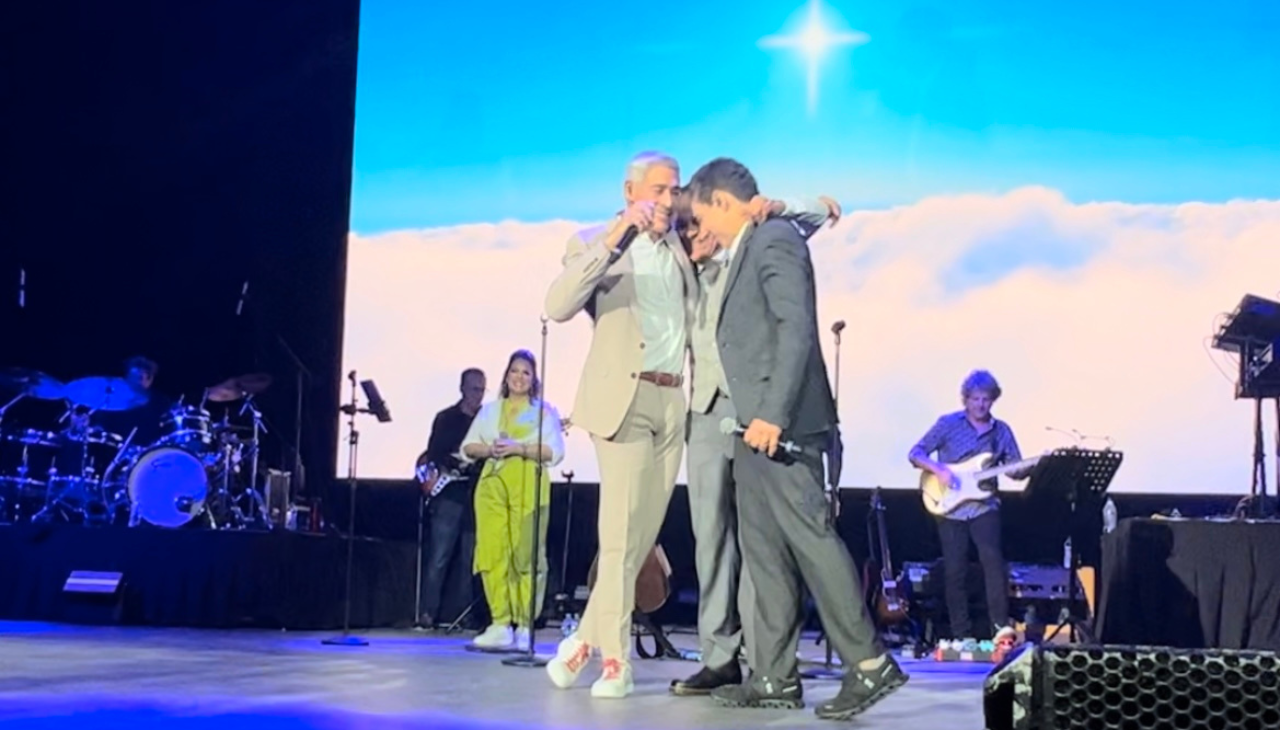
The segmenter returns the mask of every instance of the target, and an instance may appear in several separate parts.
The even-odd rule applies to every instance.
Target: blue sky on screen
[[[788,48],[761,48],[761,38],[796,33],[808,19],[808,0],[769,0],[577,4],[561,6],[504,0],[486,3],[424,3],[417,0],[365,0],[361,24],[352,229],[361,233],[497,220],[599,219],[617,207],[621,163],[644,147],[668,150],[684,161],[686,175],[706,160],[725,153],[745,161],[771,194],[830,193],[856,208],[908,203],[938,193],[999,192],[1031,183],[1056,188],[1075,201],[1177,202],[1280,197],[1280,4],[1269,0],[1225,0],[1209,5],[1161,1],[1032,3],[1021,0],[951,0],[944,2],[826,0],[819,7],[824,26],[833,32],[865,33],[870,41],[831,48],[819,62],[816,108],[807,106],[805,55]]]

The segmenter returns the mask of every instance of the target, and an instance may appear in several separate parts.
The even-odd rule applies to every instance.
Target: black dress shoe
[[[909,678],[892,657],[886,655],[882,664],[876,669],[867,671],[857,670],[846,673],[843,679],[840,692],[831,700],[816,707],[814,712],[818,718],[832,720],[848,720],[870,708],[906,684]]]
[[[723,686],[711,692],[714,702],[723,706],[741,708],[780,709],[803,709],[801,684],[797,678],[781,679],[759,676],[744,684]]]
[[[718,688],[730,685],[738,685],[742,683],[742,672],[740,664],[735,660],[723,666],[716,668],[703,667],[697,673],[683,680],[673,680],[670,686],[671,695],[683,696],[706,695]]]

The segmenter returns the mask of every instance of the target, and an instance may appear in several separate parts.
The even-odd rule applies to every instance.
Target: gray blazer
[[[786,436],[798,438],[832,434],[838,419],[819,342],[814,273],[806,238],[793,221],[772,218],[748,233],[733,252],[728,281],[717,330],[717,340],[733,403],[743,425],[757,418],[780,427]]]

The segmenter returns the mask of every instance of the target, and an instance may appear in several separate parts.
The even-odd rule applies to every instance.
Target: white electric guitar
[[[946,465],[955,477],[954,484],[946,485],[931,471],[923,471],[920,480],[922,500],[927,511],[938,516],[949,514],[965,503],[989,499],[994,494],[980,486],[983,481],[1032,467],[1043,457],[1038,456],[1011,463],[984,469],[983,464],[992,458],[992,454],[984,453],[972,457],[960,463]]]

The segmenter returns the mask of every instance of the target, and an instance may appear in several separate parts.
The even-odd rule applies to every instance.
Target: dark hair
[[[462,372],[460,377],[459,386],[460,388],[465,387],[465,382],[469,376],[475,375],[481,378],[485,378],[485,374],[480,368],[474,367],[469,367]]]
[[[692,212],[692,196],[687,189],[677,189],[674,194],[671,215],[672,224],[671,228],[677,234],[687,255],[692,251],[692,243],[698,232],[698,224]]]
[[[512,366],[517,360],[522,360],[528,363],[532,372],[532,379],[529,394],[531,400],[536,402],[540,397],[540,381],[538,377],[536,360],[533,354],[527,350],[518,350],[510,356],[506,367],[503,371],[502,383],[500,389],[500,398],[509,398],[510,393],[506,377]]]
[[[688,192],[700,203],[706,204],[711,202],[713,193],[717,191],[725,192],[744,202],[748,202],[760,193],[755,178],[743,164],[730,158],[717,158],[703,165],[691,178],[687,187]]]
[[[135,356],[124,361],[124,369],[126,373],[135,368],[147,373],[150,377],[154,378],[158,372],[158,365],[153,361],[145,357],[139,356]]]

